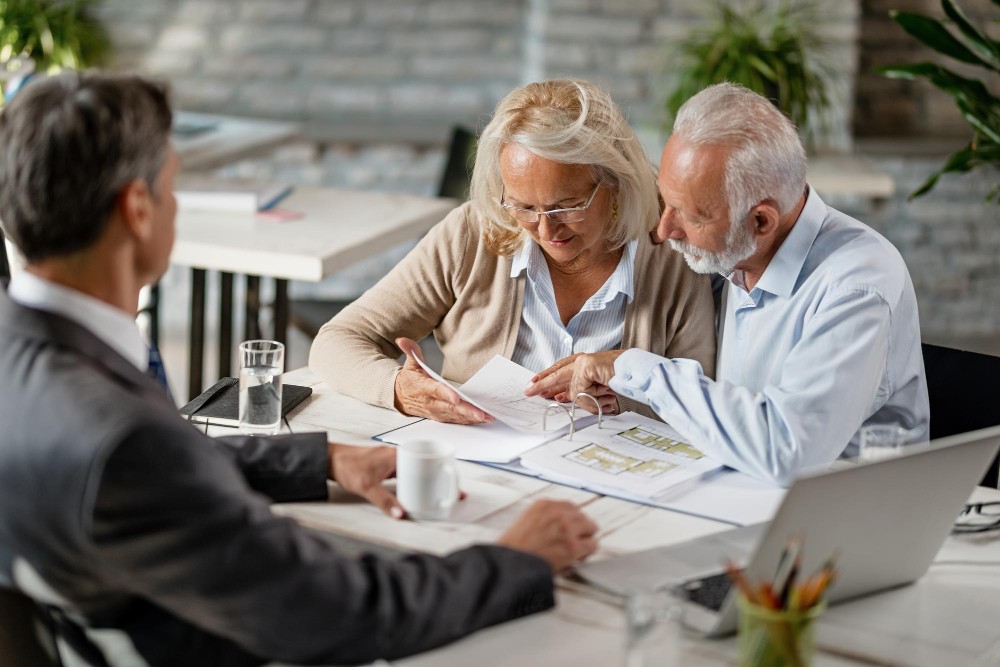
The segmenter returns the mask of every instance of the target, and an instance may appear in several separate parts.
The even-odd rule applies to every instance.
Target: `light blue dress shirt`
[[[622,256],[616,268],[606,281],[586,302],[578,313],[564,326],[560,318],[548,266],[537,243],[528,240],[512,260],[511,278],[516,278],[524,271],[527,275],[521,319],[512,360],[533,371],[541,371],[560,359],[578,352],[588,353],[620,348],[623,337],[626,306],[634,298],[633,272],[637,241],[633,240],[625,245]]]
[[[611,387],[620,394],[649,404],[662,418],[712,458],[764,480],[786,484],[801,470],[827,465],[840,455],[855,453],[859,428],[866,423],[897,423],[911,430],[913,440],[926,440],[929,427],[929,404],[921,350],[917,303],[907,268],[897,250],[883,237],[865,225],[825,205],[816,192],[809,191],[804,210],[754,288],[748,293],[742,286],[740,271],[719,282],[724,293],[716,381],[704,376],[697,361],[665,358],[640,350],[629,350],[618,358]]]

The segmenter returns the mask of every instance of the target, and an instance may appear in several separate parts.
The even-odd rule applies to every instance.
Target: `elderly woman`
[[[556,80],[530,84],[512,91],[502,101],[479,139],[469,201],[451,212],[387,276],[320,329],[312,347],[309,366],[336,390],[376,405],[445,422],[476,423],[491,421],[492,417],[460,399],[454,391],[430,378],[414,360],[420,349],[414,341],[433,333],[444,355],[443,377],[463,383],[497,353],[537,372],[574,353],[638,347],[666,356],[697,359],[709,375],[714,369],[715,343],[713,305],[708,279],[689,270],[680,254],[648,238],[660,218],[655,174],[631,128],[608,95],[592,84],[577,80]],[[647,406],[609,395],[601,397],[602,407],[612,410],[634,409],[652,415]],[[408,356],[402,367],[397,361],[402,351]]]

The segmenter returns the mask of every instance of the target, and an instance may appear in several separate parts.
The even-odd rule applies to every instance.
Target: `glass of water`
[[[252,340],[240,343],[239,408],[239,427],[241,432],[252,435],[272,435],[279,432],[281,418],[282,390],[282,378],[284,362],[284,344],[269,340]]]
[[[895,457],[904,451],[903,447],[909,443],[912,432],[896,423],[887,424],[868,424],[861,427],[859,442],[859,462],[872,462]]]
[[[661,589],[631,593],[625,600],[626,634],[624,667],[673,667],[683,665],[682,645],[683,636],[682,625],[682,609],[683,601],[679,590],[672,585]]]

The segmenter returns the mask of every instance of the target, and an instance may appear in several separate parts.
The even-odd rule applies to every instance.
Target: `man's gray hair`
[[[806,157],[804,148],[793,123],[772,103],[762,96],[742,86],[730,83],[721,83],[706,88],[688,100],[679,110],[672,132],[693,146],[730,146],[725,167],[725,190],[731,221],[741,221],[753,207],[765,200],[774,200],[781,214],[789,213],[803,194],[806,182]]]
[[[512,255],[523,243],[525,233],[499,204],[503,186],[499,166],[500,150],[507,144],[516,144],[543,158],[563,163],[590,166],[595,182],[602,182],[615,191],[619,207],[617,219],[607,229],[608,246],[614,249],[649,232],[657,223],[659,212],[655,172],[633,130],[609,94],[594,84],[582,80],[560,79],[529,84],[513,90],[500,101],[493,117],[480,136],[470,188],[470,198],[487,223],[485,236],[488,249],[500,255]]]

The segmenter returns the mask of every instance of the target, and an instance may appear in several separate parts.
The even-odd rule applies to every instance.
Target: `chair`
[[[54,634],[51,628],[49,619],[31,599],[17,591],[0,587],[0,665],[22,667],[58,667],[62,664],[59,657]]]
[[[996,389],[997,382],[1000,377],[1000,357],[955,349],[925,343],[921,345],[929,394],[930,412],[930,439],[935,439],[988,427],[1000,425],[1000,398]],[[989,468],[980,484],[998,489],[998,470],[1000,459],[998,455]]]
[[[440,180],[437,194],[441,197],[450,197],[463,202],[467,200],[476,143],[476,135],[462,127],[456,126],[452,131],[444,170]],[[322,326],[355,299],[307,299],[289,300],[289,324],[312,338],[316,336]]]

